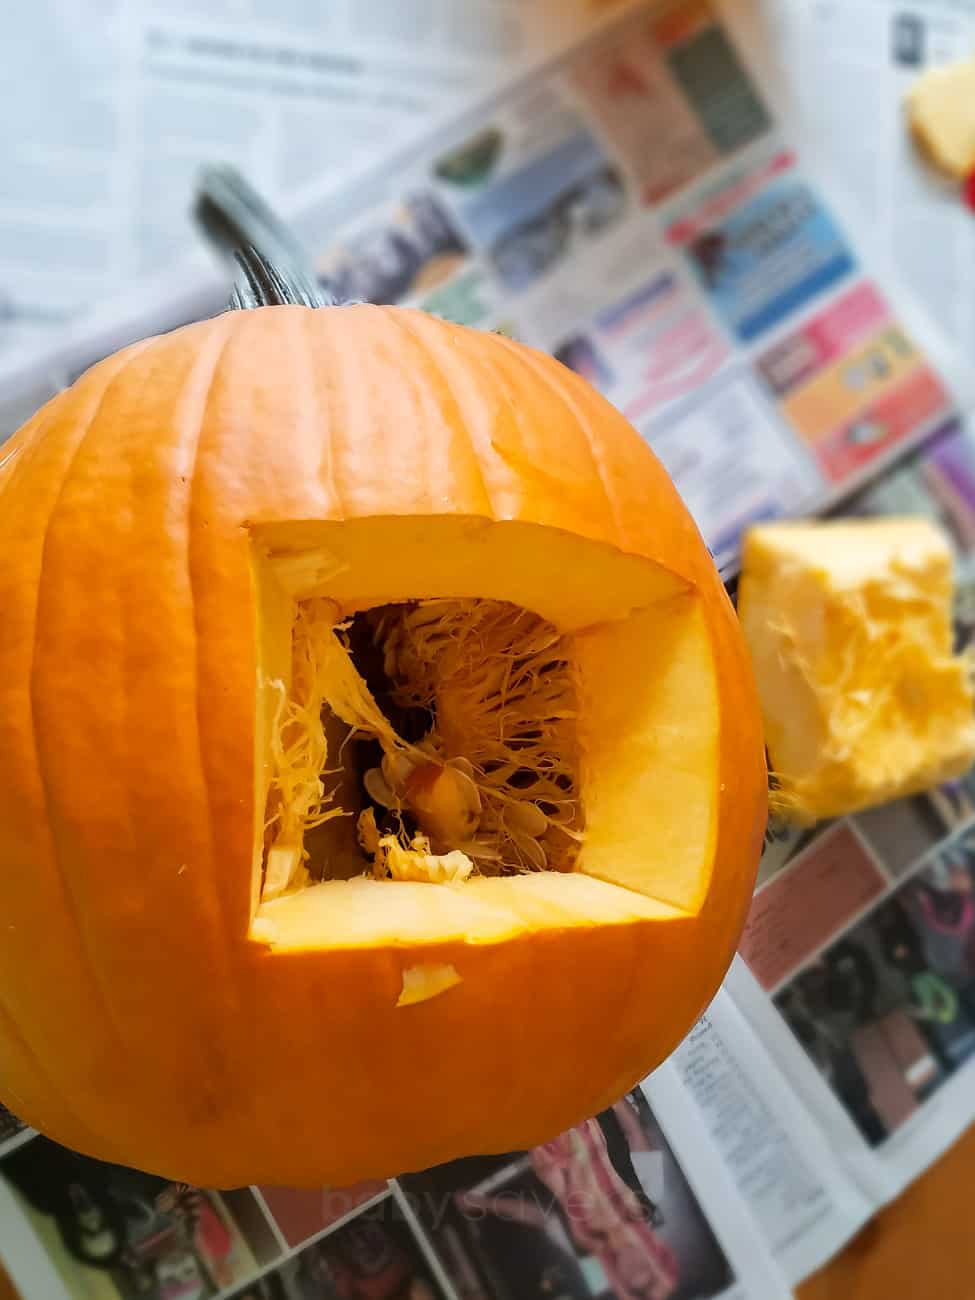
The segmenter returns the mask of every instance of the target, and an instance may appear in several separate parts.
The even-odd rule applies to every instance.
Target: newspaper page
[[[873,239],[971,357],[975,354],[975,221],[960,197],[958,186],[935,172],[918,153],[909,136],[902,103],[913,80],[926,69],[975,53],[975,0],[773,0],[768,34],[789,76],[807,128],[827,141],[832,165],[863,208]]]
[[[719,1152],[737,1192],[751,1212],[768,1247],[791,1284],[799,1282],[828,1260],[876,1212],[876,1203],[828,1149],[817,1121],[797,1097],[770,1051],[739,1010],[729,992],[723,989],[671,1059],[671,1064],[708,1135]]]
[[[670,470],[720,562],[733,566],[738,534],[750,522],[835,504],[923,441],[954,455],[968,444],[957,413],[965,389],[936,333],[854,238],[846,211],[767,87],[768,49],[754,43],[743,5],[714,9],[703,0],[668,0],[617,10],[584,42],[569,45],[346,187],[307,193],[294,219],[322,282],[339,297],[414,304],[454,320],[508,333],[551,352],[588,378],[628,415]],[[657,1296],[777,1295],[770,1253],[748,1243],[749,1212],[793,1278],[827,1256],[895,1184],[883,1171],[917,1168],[958,1131],[960,1111],[940,1106],[963,1075],[932,1048],[904,1064],[917,1104],[899,1127],[886,1101],[865,1137],[787,1021],[788,987],[844,927],[852,927],[916,869],[929,897],[928,865],[901,862],[910,842],[893,809],[821,829],[806,843],[773,833],[743,953],[748,966],[675,1060],[625,1103],[538,1152],[452,1166],[397,1183],[332,1194],[265,1188],[223,1193],[176,1187],[70,1156],[40,1136],[13,1131],[0,1152],[0,1211],[31,1230],[3,1234],[3,1254],[25,1295],[166,1295],[179,1283],[188,1295],[304,1299],[358,1280],[368,1258],[388,1261],[389,1288],[420,1296],[521,1296],[518,1279],[535,1269],[536,1295],[625,1297],[639,1286]],[[122,343],[221,309],[228,289],[218,274],[180,267],[77,324],[57,347],[0,365],[0,438],[67,381]],[[751,1090],[774,1115],[809,1115],[770,1134],[764,1164],[735,1138],[734,1123],[759,1125]],[[775,1058],[765,1089],[742,1089],[734,1071],[755,1041],[746,1019]],[[793,939],[773,908],[781,881],[792,895],[814,937]],[[914,992],[936,1019],[967,1004],[922,977]],[[581,1224],[553,1200],[535,1200],[601,1186]],[[911,468],[890,474],[853,508],[878,509]],[[896,1027],[915,1049],[931,1025],[907,1007]],[[774,1095],[775,1077],[788,1080],[793,1104]],[[849,852],[831,876],[838,836]],[[894,847],[877,847],[890,821]],[[899,1133],[917,1145],[898,1154]],[[833,1139],[815,1142],[814,1123]]]
[[[8,8],[0,50],[0,80],[6,89],[5,127],[0,145],[0,353],[42,340],[139,275],[157,271],[195,245],[187,216],[200,163],[235,162],[275,203],[314,177],[337,181],[361,160],[414,135],[487,91],[544,49],[552,53],[602,20],[606,5],[583,0],[370,0],[368,6],[341,0],[324,6],[312,0],[212,0],[204,6],[187,0],[41,0]]]

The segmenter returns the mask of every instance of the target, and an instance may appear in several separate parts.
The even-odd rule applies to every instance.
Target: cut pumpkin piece
[[[627,421],[577,376],[531,349],[406,310],[354,307],[234,312],[132,348],[89,372],[19,433],[0,484],[0,683],[0,864],[4,885],[0,1099],[57,1140],[103,1158],[202,1185],[346,1183],[543,1141],[620,1097],[675,1047],[719,987],[744,921],[762,842],[767,791],[757,695],[736,618],[697,530],[661,466]]]
[[[959,179],[968,178],[975,170],[975,56],[964,60],[928,69],[912,85],[907,98],[909,122],[916,138],[932,161],[944,172]]]
[[[759,682],[769,754],[775,777],[775,806],[784,818],[803,824],[889,801],[961,775],[975,759],[975,722],[970,661],[952,652],[953,561],[949,542],[936,526],[923,518],[881,519],[764,525],[746,535],[738,605]]]

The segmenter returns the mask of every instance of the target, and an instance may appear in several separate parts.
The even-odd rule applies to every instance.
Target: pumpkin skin
[[[626,420],[580,378],[539,352],[406,309],[353,306],[318,310],[283,306],[225,315],[131,347],[99,364],[41,410],[0,452],[0,863],[4,900],[0,961],[0,1099],[31,1125],[85,1153],[203,1185],[343,1183],[539,1143],[611,1102],[667,1057],[714,994],[733,954],[751,896],[766,816],[766,776],[758,700],[735,616],[699,534],[664,470]],[[517,600],[578,633],[584,706],[601,720],[590,741],[596,869],[483,882],[484,897],[517,899],[517,923],[477,933],[421,921],[377,942],[341,937],[276,945],[255,938],[254,842],[261,768],[257,686],[271,635],[262,619],[260,554],[320,533],[350,537],[373,590],[361,602],[449,593]],[[453,965],[461,982],[415,1006],[397,1006],[406,968]],[[656,680],[665,722],[629,734],[630,699]],[[687,744],[691,758],[649,781],[641,769]],[[451,886],[375,882],[377,891],[422,890],[421,906]],[[707,743],[686,740],[681,708],[699,717]],[[659,789],[667,799],[652,815],[661,833],[640,819]],[[686,888],[672,863],[692,853]],[[608,613],[620,614],[607,639],[595,628]]]

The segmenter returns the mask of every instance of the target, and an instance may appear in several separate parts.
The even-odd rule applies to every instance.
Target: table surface
[[[893,1300],[897,1297],[925,1297],[931,1300],[961,1300],[975,1296],[975,1128],[971,1129],[947,1154],[883,1212],[867,1224],[838,1258],[796,1290],[799,1300]]]

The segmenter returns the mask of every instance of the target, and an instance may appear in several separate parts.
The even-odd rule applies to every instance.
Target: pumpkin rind
[[[429,1165],[457,1155],[531,1145],[601,1108],[648,1072],[675,1046],[719,986],[744,920],[764,831],[766,782],[757,698],[735,617],[703,543],[666,473],[625,419],[578,377],[538,352],[407,310],[358,306],[333,309],[272,308],[223,316],[135,346],[101,363],[41,410],[0,454],[0,866],[5,894],[0,961],[0,1098],[24,1119],[70,1147],[206,1185],[343,1182]],[[721,720],[711,884],[698,913],[528,933],[502,943],[276,952],[250,938],[255,774],[255,695],[260,645],[253,537],[281,523],[436,517],[530,524],[577,536],[652,566],[664,590],[695,592],[709,630]],[[404,967],[456,967],[461,981],[439,996],[400,1008]],[[572,604],[572,574],[557,599]]]

